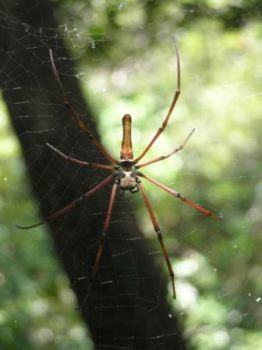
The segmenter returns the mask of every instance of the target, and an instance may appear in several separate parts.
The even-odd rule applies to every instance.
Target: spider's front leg
[[[165,259],[169,273],[172,285],[173,295],[174,299],[176,299],[175,281],[175,277],[173,269],[168,255],[166,247],[164,243],[163,238],[160,227],[158,223],[155,215],[146,193],[143,185],[141,181],[139,180],[138,184],[139,188],[140,189],[144,200],[151,220],[158,239],[161,247],[162,253]]]
[[[113,184],[110,198],[106,215],[103,227],[102,233],[100,237],[97,251],[94,264],[91,272],[90,279],[89,292],[90,292],[93,286],[97,271],[99,267],[104,246],[105,240],[107,234],[111,219],[113,207],[114,205],[118,187],[119,185],[118,181],[115,178],[114,184]]]

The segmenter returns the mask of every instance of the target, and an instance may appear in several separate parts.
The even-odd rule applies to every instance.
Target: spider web
[[[172,40],[173,25],[169,24],[161,30],[155,28],[153,19],[145,26],[128,24],[124,20],[119,28],[96,34],[85,29],[85,19],[81,17],[77,24],[66,6],[64,12],[58,13],[63,24],[56,28],[43,20],[37,32],[30,22],[19,23],[6,11],[0,13],[2,33],[7,33],[12,42],[11,48],[5,42],[7,34],[2,34],[2,48],[3,57],[1,85],[4,96],[11,94],[16,100],[14,108],[17,112],[13,123],[23,146],[29,172],[33,176],[36,169],[41,169],[32,190],[24,185],[26,174],[21,161],[17,161],[18,146],[12,138],[12,151],[5,151],[3,160],[13,157],[3,175],[12,193],[12,208],[5,215],[24,224],[35,223],[38,207],[47,215],[94,186],[107,174],[94,169],[82,169],[61,159],[44,145],[49,142],[66,153],[83,160],[97,162],[104,161],[100,154],[66,114],[48,58],[48,48],[52,47],[62,81],[74,107],[93,130],[97,129],[103,143],[114,157],[118,157],[121,143],[121,116],[129,112],[133,117],[133,143],[136,154],[140,152],[161,123],[171,100],[175,87],[175,58]],[[147,173],[164,183],[217,212],[227,213],[224,227],[205,219],[176,202],[151,186],[146,187],[164,234],[170,257],[175,266],[179,299],[177,305],[185,324],[206,309],[213,310],[216,316],[228,311],[229,319],[221,317],[221,323],[206,318],[203,323],[213,327],[213,343],[207,346],[208,332],[202,331],[203,339],[195,334],[195,346],[213,349],[232,346],[236,343],[234,336],[237,328],[243,329],[239,337],[250,341],[244,330],[243,319],[253,317],[259,325],[259,312],[254,309],[261,301],[256,279],[247,267],[250,258],[241,259],[247,241],[243,238],[247,232],[254,232],[253,244],[258,241],[256,233],[261,222],[258,217],[261,200],[259,183],[261,179],[256,162],[259,157],[256,142],[258,135],[253,129],[259,117],[256,105],[261,95],[261,80],[252,85],[246,77],[246,68],[240,69],[238,77],[227,69],[228,77],[214,78],[215,83],[205,86],[211,77],[203,70],[200,80],[198,71],[192,68],[208,61],[213,70],[226,63],[225,56],[231,53],[232,63],[236,53],[241,57],[241,48],[228,45],[223,51],[219,40],[220,30],[213,25],[213,39],[209,42],[203,40],[204,24],[193,39],[183,30],[177,32],[182,63],[182,97],[166,133],[159,139],[149,158],[167,153],[179,144],[194,126],[197,130],[197,134],[178,157],[147,169]],[[54,250],[52,242],[47,243],[41,228],[35,232],[19,232],[6,228],[2,231],[14,235],[16,244],[20,244],[20,258],[29,269],[27,277],[17,262],[16,269],[22,274],[24,287],[32,301],[29,307],[18,304],[20,314],[29,316],[24,321],[17,316],[12,308],[7,310],[12,316],[8,319],[27,329],[27,321],[35,319],[35,325],[28,333],[27,346],[69,346],[81,349],[91,347],[90,340],[85,338],[83,326],[73,313],[67,317],[75,302],[67,282],[51,257],[41,258]],[[137,276],[130,270],[128,282],[131,294],[140,295],[136,287],[142,279],[148,281],[160,272],[146,270],[146,256],[154,256],[168,282],[165,265],[149,219],[140,196],[130,195],[118,199],[113,215],[104,254],[112,256],[115,265],[113,277],[106,273],[111,266],[101,263],[101,273],[98,282],[104,288],[118,283],[130,268],[121,264],[121,256],[128,257],[132,262],[136,257],[133,241],[146,241],[145,257],[139,265],[140,272]],[[90,226],[99,217],[101,227],[105,216],[109,193],[104,191],[92,199],[94,204],[91,209],[86,202],[75,209],[77,217],[70,213],[57,224],[56,249],[65,255],[72,245],[82,246],[87,257],[99,242],[96,234],[76,236],[81,222],[88,217]],[[221,258],[224,251],[224,236],[229,237],[228,252],[235,258],[236,264],[230,264],[231,275],[237,272],[236,266],[242,261],[243,271],[249,276],[246,284],[237,273],[237,281],[243,287],[233,288],[234,281],[231,277],[223,288],[219,287],[219,303],[206,291],[216,289],[223,277],[225,282],[228,275]],[[108,318],[110,313],[125,307],[124,295],[115,295],[115,309],[106,313],[107,305],[102,293],[91,312],[92,316],[101,309]],[[153,308],[161,307],[165,284],[161,277],[152,291],[154,298]],[[113,235],[120,225],[129,227],[137,223],[145,235]],[[163,344],[170,334],[167,329],[147,337],[148,344]],[[228,306],[240,291],[247,300],[244,307]],[[244,30],[241,39],[251,46],[250,33],[256,32],[254,25]],[[243,196],[241,210],[236,211],[241,187],[248,193],[254,188],[254,195]],[[108,336],[101,325],[99,345],[109,347]],[[83,270],[71,284],[80,283],[88,278],[83,261]],[[193,60],[187,57],[186,47],[191,41],[197,46],[202,41],[201,49],[188,50]],[[68,321],[58,329],[52,326],[59,314]],[[115,10],[126,15],[131,8],[120,2]],[[170,320],[179,314],[172,304],[165,316]],[[252,63],[259,69],[260,65],[255,57],[260,49],[252,47]],[[117,35],[121,37],[122,53],[114,49]],[[30,83],[26,86],[20,83],[20,75],[25,75]],[[65,226],[71,226],[71,236],[62,236]],[[17,45],[24,54],[19,60],[14,51]],[[220,57],[213,57],[212,48],[220,47]],[[249,165],[238,168],[245,161],[241,153],[250,158]],[[76,87],[80,83],[85,95],[84,100]],[[38,283],[32,284],[32,276],[42,276]],[[198,62],[201,51],[205,51],[205,61]],[[65,328],[70,330],[67,338],[60,337]],[[29,5],[26,12],[29,19],[34,7]],[[70,56],[64,51],[63,42],[70,48]],[[43,193],[39,189],[48,182],[48,190]],[[204,298],[199,297],[198,288],[207,294]],[[236,60],[239,66],[248,63],[243,59]],[[37,198],[33,205],[29,198],[36,193]],[[11,276],[7,267],[2,276]],[[251,270],[256,271],[257,263],[255,259]],[[257,252],[250,244],[249,249],[256,256]],[[241,214],[245,213],[246,221],[240,220]],[[49,284],[54,279],[56,291]],[[187,319],[183,319],[184,310],[188,311]],[[27,60],[38,63],[31,67]],[[149,295],[144,303],[152,302]],[[114,338],[122,338],[120,331]],[[41,74],[49,70],[48,77]],[[244,148],[247,138],[249,146]],[[54,306],[56,312],[49,313]],[[228,147],[237,150],[229,152]],[[133,338],[129,344],[136,344]],[[8,253],[10,260],[14,254]],[[230,258],[225,255],[225,263]]]

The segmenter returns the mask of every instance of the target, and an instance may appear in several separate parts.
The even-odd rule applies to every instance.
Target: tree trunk
[[[68,162],[44,145],[47,141],[60,149],[65,153],[87,161],[106,162],[86,136],[73,122],[68,115],[52,71],[47,48],[52,48],[65,89],[69,93],[76,108],[83,117],[84,122],[95,132],[95,126],[90,109],[83,100],[77,80],[70,75],[73,71],[72,61],[59,35],[52,5],[48,0],[29,0],[7,1],[1,0],[0,4],[2,14],[0,43],[1,53],[1,87],[10,115],[13,126],[21,144],[34,194],[40,204],[41,215],[45,217],[64,206],[97,184],[108,175],[107,171],[82,168]],[[144,239],[132,215],[131,209],[124,199],[117,200],[102,259],[91,294],[87,299],[89,281],[88,277],[93,265],[99,239],[109,198],[110,186],[74,208],[64,217],[50,222],[48,226],[58,256],[76,294],[81,314],[88,326],[97,349],[105,347],[109,349],[121,348],[126,349],[185,349],[186,345],[173,310],[165,299],[166,292],[163,274],[155,264],[146,239]]]

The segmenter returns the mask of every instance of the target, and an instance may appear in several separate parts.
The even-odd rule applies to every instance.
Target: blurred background
[[[182,143],[192,128],[197,128],[185,149],[167,160],[149,166],[144,172],[222,216],[222,222],[214,222],[152,185],[146,184],[152,204],[162,229],[176,277],[177,295],[176,307],[192,349],[203,350],[257,350],[262,348],[261,328],[262,324],[261,218],[262,196],[261,162],[262,32],[260,1],[235,0],[169,1],[60,0],[54,2],[61,33],[72,55],[78,62],[76,77],[80,82],[83,90],[97,117],[97,123],[102,143],[118,158],[122,136],[121,117],[127,112],[133,117],[133,145],[135,154],[141,152],[161,123],[170,105],[176,86],[176,57],[172,34],[175,34],[181,62],[182,92],[169,125],[150,152],[148,159],[167,153]],[[11,129],[3,100],[0,106],[0,330],[0,343],[3,349],[93,349],[92,342],[85,334],[85,328],[74,308],[76,302],[66,279],[54,256],[53,248],[42,226],[35,232],[21,232],[14,227],[14,223],[38,222],[38,208],[32,196],[18,142]],[[137,220],[146,238],[158,252],[159,247],[145,208],[140,196],[129,196]],[[156,258],[166,274],[162,256],[158,254]]]

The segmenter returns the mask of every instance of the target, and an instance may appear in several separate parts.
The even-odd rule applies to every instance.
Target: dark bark
[[[93,263],[109,197],[109,186],[64,217],[51,222],[48,231],[52,238],[58,256],[76,294],[81,314],[88,326],[97,349],[104,347],[111,349],[185,349],[186,345],[172,307],[166,301],[163,274],[155,264],[147,242],[143,237],[133,217],[129,206],[125,201],[118,199],[101,263],[91,295],[87,301],[88,276]],[[0,1],[1,18],[0,55],[1,70],[0,79],[2,92],[10,113],[12,124],[21,144],[34,194],[40,204],[40,210],[43,217],[64,206],[107,176],[106,172],[80,168],[63,160],[44,145],[47,141],[69,154],[85,160],[106,162],[105,160],[90,143],[87,137],[75,126],[65,110],[52,72],[47,48],[53,48],[55,58],[70,57],[57,32],[57,25],[51,4],[48,0]],[[61,60],[57,64],[65,87],[80,113],[85,113],[83,118],[94,131],[95,127],[90,109],[84,102],[76,79],[71,76],[73,69],[71,60]]]

